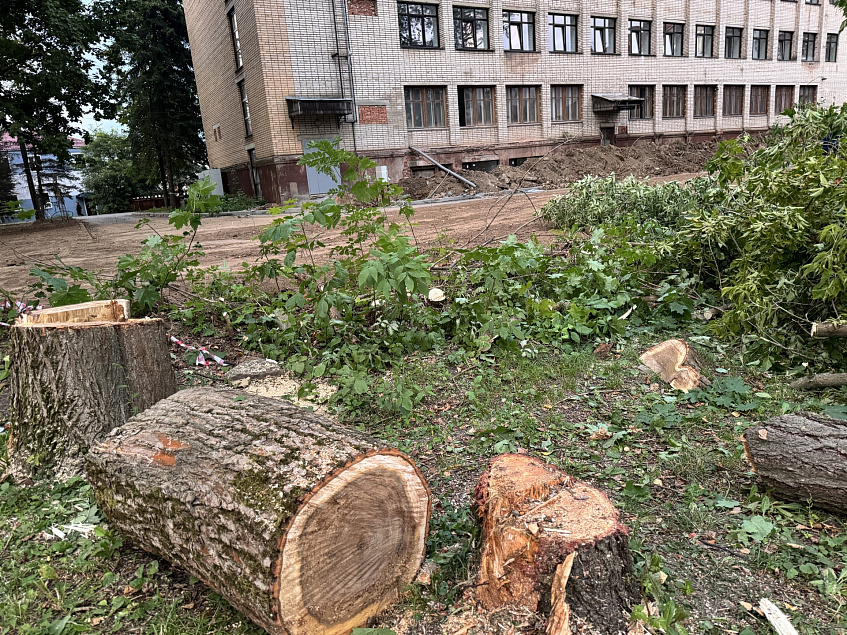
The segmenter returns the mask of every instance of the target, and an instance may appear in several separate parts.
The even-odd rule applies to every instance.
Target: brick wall
[[[358,106],[358,119],[360,124],[387,124],[388,120],[387,107],[378,105],[369,105],[365,106]]]
[[[377,0],[348,0],[348,12],[350,15],[373,16],[377,15]]]

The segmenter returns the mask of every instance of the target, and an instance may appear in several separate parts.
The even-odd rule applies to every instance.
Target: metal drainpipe
[[[347,16],[348,12],[346,0],[341,0],[343,7],[343,19],[347,56],[348,71],[351,91],[351,97],[353,109],[353,120],[351,123],[351,127],[353,142],[354,154],[358,155],[356,132],[356,123],[358,120],[358,111],[356,102],[356,98],[354,78],[352,67],[352,51],[350,41],[350,36],[349,25]]]

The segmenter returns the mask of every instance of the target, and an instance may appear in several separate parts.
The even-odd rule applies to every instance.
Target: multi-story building
[[[839,45],[841,10],[828,0],[415,0],[227,0],[216,2],[184,0],[210,165],[222,169],[226,187],[278,201],[294,196],[326,191],[332,179],[296,164],[311,140],[341,137],[343,146],[374,158],[392,180],[425,168],[427,161],[409,148],[421,149],[452,168],[514,163],[543,154],[564,141],[628,144],[645,137],[699,139],[768,129],[788,107],[800,102],[841,103],[847,94],[847,77]]]

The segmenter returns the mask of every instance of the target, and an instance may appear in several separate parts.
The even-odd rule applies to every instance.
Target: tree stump
[[[743,436],[746,457],[765,488],[772,489],[780,497],[801,502],[811,501],[818,507],[847,515],[847,422],[833,419],[820,415],[806,412],[775,417],[746,431]]]
[[[662,379],[673,387],[686,393],[701,386],[710,386],[711,382],[699,372],[706,366],[703,360],[687,342],[677,339],[671,339],[654,346],[640,356],[640,360],[646,367],[659,375]]]
[[[620,523],[618,512],[604,494],[536,458],[519,455],[504,455],[493,459],[477,486],[476,497],[485,537],[477,596],[486,609],[494,609],[506,605],[519,605],[548,615],[547,635],[566,635],[577,632],[611,634],[626,633],[631,609],[641,601],[640,588],[634,572],[626,528]]]
[[[271,634],[347,634],[392,603],[406,585],[412,582],[423,560],[430,509],[428,487],[410,458],[359,432],[335,426],[315,414],[285,402],[233,390],[190,389],[177,393],[136,416],[90,451],[86,468],[99,505],[113,524],[143,548],[183,568],[228,599],[231,604]]]
[[[143,410],[177,391],[165,327],[161,319],[83,322],[55,322],[55,313],[51,313],[51,321],[18,323],[11,328],[12,354],[10,432],[8,446],[12,475],[19,479],[37,476],[65,479],[81,473],[85,454],[93,443],[105,437],[106,433],[125,422],[135,413]]]

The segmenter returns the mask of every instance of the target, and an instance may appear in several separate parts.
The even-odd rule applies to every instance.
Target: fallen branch
[[[847,385],[847,373],[821,373],[793,381],[790,385],[792,388],[800,390],[816,390],[834,387],[838,387]]]
[[[819,339],[847,337],[847,324],[837,324],[829,322],[823,323],[813,323],[811,329],[811,337]]]

